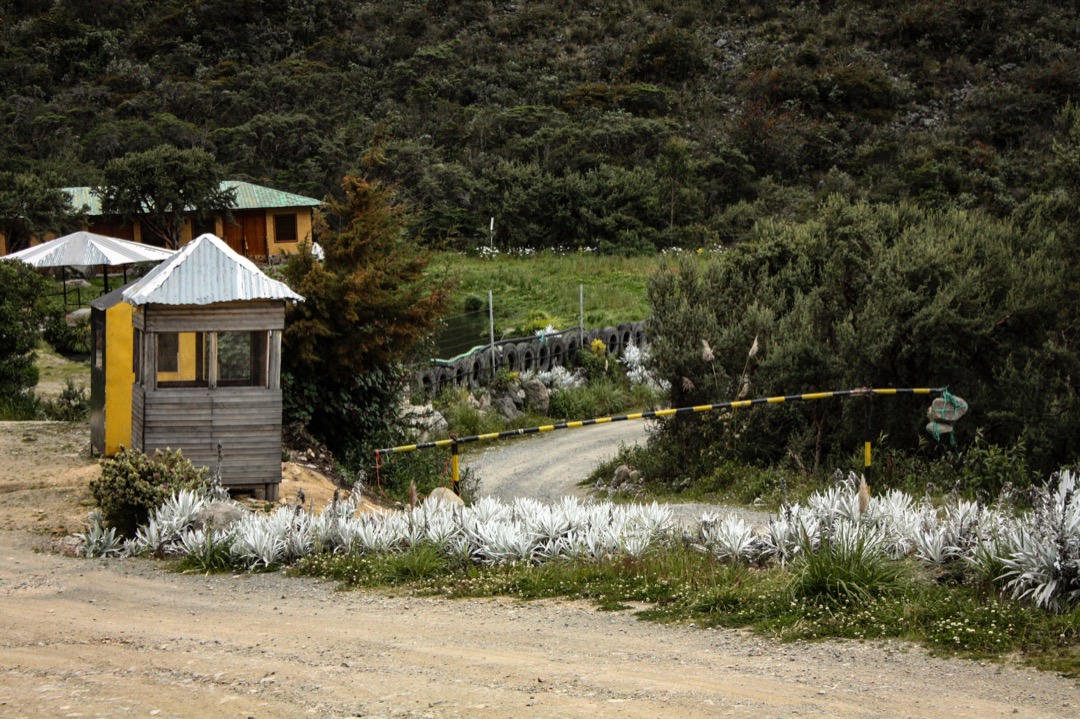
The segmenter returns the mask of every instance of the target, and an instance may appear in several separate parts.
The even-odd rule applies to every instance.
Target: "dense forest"
[[[0,11],[0,161],[8,173],[31,173],[59,185],[97,184],[106,161],[164,143],[209,150],[227,175],[321,198],[334,191],[347,171],[398,185],[399,195],[419,208],[418,230],[432,243],[468,248],[487,238],[491,216],[501,246],[588,248],[620,252],[725,245],[747,238],[758,219],[810,220],[826,196],[1013,215],[1035,195],[1074,194],[1080,185],[1080,131],[1072,103],[1080,94],[1080,9],[1072,2],[994,0],[759,2],[696,0],[533,1],[163,0],[3,0]]]

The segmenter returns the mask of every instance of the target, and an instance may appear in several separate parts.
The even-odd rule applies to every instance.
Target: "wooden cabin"
[[[280,387],[281,343],[286,302],[304,300],[282,283],[271,279],[216,236],[205,233],[121,293],[124,301],[132,306],[134,380],[131,391],[131,445],[146,452],[168,448],[179,449],[195,464],[216,470],[220,459],[221,481],[228,489],[252,492],[257,497],[276,501],[281,477],[282,392]]]
[[[295,252],[302,242],[313,242],[313,220],[315,208],[321,204],[320,200],[244,181],[226,180],[221,183],[221,188],[234,190],[236,201],[229,220],[219,216],[202,219],[190,216],[181,230],[181,246],[204,233],[213,234],[224,239],[233,250],[246,257],[263,258]],[[93,188],[84,186],[62,188],[70,196],[73,209],[85,209],[87,218],[86,230],[97,234],[149,244],[161,243],[139,222],[127,222],[120,218],[102,214],[100,198],[92,193]],[[11,252],[4,236],[0,233],[0,256]]]

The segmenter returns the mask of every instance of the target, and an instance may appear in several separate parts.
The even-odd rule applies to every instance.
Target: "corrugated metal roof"
[[[235,209],[241,210],[249,209],[297,207],[315,207],[323,203],[319,200],[251,183],[240,181],[228,180],[221,183],[222,189],[235,188],[236,204]]]
[[[220,183],[222,189],[235,189],[236,204],[233,210],[298,207],[315,207],[322,204],[320,200],[247,182],[234,180],[227,180]],[[67,187],[61,189],[72,197],[72,207],[79,211],[86,205],[88,216],[102,215],[100,199],[92,193],[92,187]]]
[[[8,258],[21,260],[37,267],[104,265],[113,266],[141,262],[159,262],[173,255],[174,251],[83,231],[78,231],[9,255]]]
[[[175,255],[156,267],[142,279],[124,291],[124,300],[130,304],[202,305],[241,300],[258,300],[263,299],[304,301],[303,297],[294,292],[286,285],[265,275],[251,261],[235,252],[221,239],[211,234],[204,234],[181,248]]]
[[[100,199],[91,193],[91,187],[66,187],[61,190],[71,196],[71,206],[77,211],[82,211],[84,207],[88,208],[86,211],[88,215],[101,215],[101,206]]]

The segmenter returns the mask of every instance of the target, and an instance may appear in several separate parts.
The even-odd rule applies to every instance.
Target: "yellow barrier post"
[[[456,441],[451,444],[451,471],[452,489],[456,495],[461,496],[460,481],[460,468],[459,445]]]

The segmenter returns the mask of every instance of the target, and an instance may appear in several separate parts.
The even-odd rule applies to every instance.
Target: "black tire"
[[[481,350],[470,355],[469,359],[469,371],[468,384],[472,387],[478,387],[484,385],[489,375],[490,356],[484,356],[489,350]]]
[[[572,334],[566,335],[564,339],[565,344],[564,361],[563,367],[572,367],[576,365],[578,361],[578,353],[581,348],[580,334],[576,332]]]
[[[645,322],[640,321],[632,323],[634,335],[634,342],[639,348],[644,346],[646,341]]]
[[[441,392],[444,388],[453,384],[453,380],[454,374],[452,368],[448,366],[440,366],[436,368],[435,374],[437,381],[435,385],[435,394]]]
[[[438,391],[439,378],[438,367],[432,365],[418,372],[416,376],[416,385],[418,389],[423,397],[433,397]]]
[[[608,355],[618,355],[619,351],[619,334],[617,329],[613,327],[605,327],[601,332],[600,337],[604,342]]]
[[[502,365],[505,370],[509,372],[519,372],[521,365],[521,356],[516,344],[507,344],[502,346]]]
[[[470,360],[467,358],[461,358],[453,362],[453,384],[459,387],[467,386],[470,372]]]
[[[624,323],[617,326],[619,341],[619,353],[621,354],[634,340],[633,328],[631,323]]]
[[[485,382],[490,381],[493,377],[503,366],[503,355],[501,346],[494,347],[494,358],[492,358],[492,352],[491,348],[485,349],[484,352],[488,362],[487,366],[488,370],[485,378]],[[491,371],[494,366],[495,372]]]
[[[518,347],[520,358],[521,373],[535,371],[536,365],[537,352],[538,348],[534,341],[518,343]]]
[[[546,372],[550,370],[552,366],[551,341],[549,337],[543,341],[537,341],[536,372]]]
[[[554,337],[549,340],[550,354],[550,368],[567,366],[567,348],[566,341],[562,336]]]

